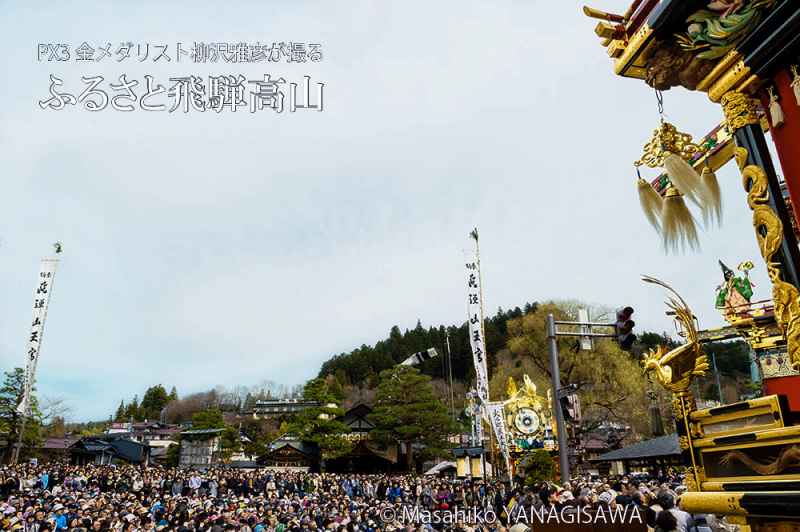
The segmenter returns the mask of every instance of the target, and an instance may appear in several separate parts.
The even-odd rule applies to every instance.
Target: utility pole
[[[454,420],[456,419],[456,414],[454,404],[453,377],[452,366],[452,361],[450,344],[449,337],[449,330],[445,329],[446,333],[447,364],[448,371],[449,389],[450,410]]]
[[[647,394],[650,400],[650,410],[651,428],[652,436],[656,437],[663,436],[665,432],[661,415],[660,405],[658,400],[658,396],[653,387],[652,382],[648,380],[648,389]]]
[[[619,339],[620,335],[617,332],[617,324],[584,322],[556,321],[552,313],[547,315],[546,328],[550,354],[550,365],[552,394],[554,402],[554,413],[556,418],[561,482],[563,484],[570,480],[568,445],[567,441],[566,426],[560,400],[572,391],[569,387],[561,388],[557,340],[557,336],[578,337],[591,339],[595,337],[614,338]],[[615,332],[607,333],[598,333],[592,332],[592,327],[610,328]],[[577,332],[558,331],[557,325],[577,327]]]
[[[23,444],[23,439],[26,426],[27,416],[27,412],[21,415],[21,420],[19,424],[18,431],[17,440],[14,446],[11,459],[11,464],[14,465],[18,463],[21,448]]]
[[[560,372],[558,359],[557,336],[556,326],[553,314],[548,314],[547,321],[547,333],[550,352],[550,365],[552,384],[552,388],[557,429],[558,446],[561,481],[562,485],[570,480],[568,452],[565,422],[559,399],[560,381]]]

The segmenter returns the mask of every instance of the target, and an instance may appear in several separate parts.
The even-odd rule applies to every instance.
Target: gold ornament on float
[[[684,197],[700,208],[706,227],[718,222],[721,218],[721,195],[716,176],[710,168],[705,169],[701,177],[691,163],[702,150],[693,140],[691,135],[682,132],[662,118],[660,125],[654,132],[650,141],[644,145],[642,158],[634,162],[637,170],[637,185],[641,206],[649,223],[661,234],[665,251],[681,251],[686,248],[697,249],[699,245],[696,220],[686,205]],[[663,198],[648,182],[641,178],[639,166],[646,166],[652,168],[663,168],[670,179]]]
[[[694,378],[705,376],[709,368],[708,358],[703,352],[700,342],[694,316],[691,310],[683,299],[667,284],[657,279],[645,276],[643,281],[664,287],[674,295],[666,303],[685,336],[687,343],[669,351],[662,345],[644,355],[642,363],[646,372],[652,372],[659,383],[674,394],[686,394]]]
[[[504,409],[506,413],[506,425],[516,438],[523,439],[541,439],[545,432],[550,422],[549,406],[544,397],[538,395],[536,386],[528,375],[523,375],[523,388],[518,389],[513,377],[509,377],[507,388],[509,399],[504,402]]]

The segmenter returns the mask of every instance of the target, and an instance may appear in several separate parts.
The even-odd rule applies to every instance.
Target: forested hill
[[[434,347],[440,356],[425,362],[419,367],[423,373],[435,378],[446,378],[448,373],[446,336],[449,334],[453,382],[469,383],[474,379],[474,368],[468,338],[468,328],[466,320],[463,324],[425,328],[419,321],[415,328],[403,331],[397,326],[392,327],[387,338],[378,342],[373,346],[364,345],[349,352],[336,355],[323,364],[318,377],[334,376],[340,385],[371,389],[377,385],[377,377],[380,372],[394,366],[413,354]],[[507,350],[509,337],[507,327],[509,321],[535,311],[539,303],[528,303],[523,306],[506,311],[499,309],[496,314],[484,320],[488,355],[487,360],[490,376],[496,367],[499,354]],[[746,342],[738,341],[716,342],[705,345],[707,353],[715,353],[717,366],[722,375],[735,378],[749,376],[749,351]],[[637,361],[641,354],[661,343],[674,347],[678,345],[665,333],[659,334],[641,331],[630,355]]]
[[[447,334],[449,338],[453,380],[466,381],[474,377],[474,371],[468,337],[468,327],[466,321],[459,326],[450,325],[426,328],[418,321],[417,326],[413,329],[402,332],[398,326],[392,327],[387,338],[378,342],[373,346],[364,345],[348,353],[344,353],[334,356],[322,365],[319,376],[324,377],[334,375],[341,384],[363,384],[371,388],[375,385],[378,374],[383,370],[392,367],[414,353],[435,348],[441,356],[427,361],[420,366],[422,372],[435,378],[444,377],[446,372]],[[506,347],[507,339],[507,322],[536,309],[538,303],[526,303],[523,308],[517,307],[507,311],[499,309],[494,316],[485,318],[485,331],[488,355],[487,362],[491,370],[495,365],[497,353]]]

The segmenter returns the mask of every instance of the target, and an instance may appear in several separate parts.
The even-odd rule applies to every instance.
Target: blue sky
[[[0,36],[3,45],[0,120],[0,368],[22,365],[37,264],[56,239],[66,245],[46,326],[39,368],[39,395],[64,398],[72,407],[74,420],[106,418],[119,403],[153,384],[176,385],[181,394],[266,380],[296,384],[313,376],[329,356],[384,337],[392,325],[458,323],[465,317],[461,254],[472,226],[481,228],[485,301],[490,309],[555,298],[634,306],[639,329],[672,329],[664,315],[663,294],[638,280],[644,273],[670,281],[696,309],[704,327],[722,322],[713,308],[714,288],[721,280],[718,257],[733,267],[746,258],[755,262],[756,298],[769,296],[738,174],[732,165],[719,172],[725,204],[724,227],[701,233],[701,253],[666,257],[639,210],[632,164],[658,122],[655,96],[642,82],[618,78],[578,4],[568,1],[325,1],[282,2],[72,2],[45,6],[5,1]],[[241,73],[251,80],[266,73],[325,82],[325,112],[192,114],[40,109],[36,102],[47,97],[50,73],[78,88],[81,76],[100,75],[113,81],[122,73],[134,79]],[[108,61],[90,64],[36,62],[37,43],[126,42],[320,41],[325,60],[312,64],[197,65]],[[700,137],[722,119],[720,109],[702,94],[673,89],[664,95],[667,115],[679,128]],[[626,2],[610,0],[597,7],[624,12]]]

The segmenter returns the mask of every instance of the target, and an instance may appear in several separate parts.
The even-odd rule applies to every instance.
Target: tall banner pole
[[[55,257],[46,257],[41,260],[34,297],[32,321],[27,338],[26,361],[22,394],[20,402],[17,408],[17,413],[20,420],[17,442],[12,455],[12,463],[17,464],[22,446],[27,419],[32,416],[32,392],[35,382],[36,370],[42,342],[45,321],[53,288],[53,284],[59,259]],[[56,255],[61,253],[62,247],[60,243],[54,244]]]
[[[468,325],[469,339],[476,375],[476,390],[481,406],[488,402],[489,395],[486,356],[486,349],[483,334],[480,276],[479,274],[477,249],[471,255],[466,264],[468,307]]]
[[[486,418],[492,429],[491,433],[496,439],[504,458],[507,468],[510,472],[510,459],[502,413],[502,404],[491,404],[489,398],[489,390],[484,318],[482,276],[480,266],[479,237],[477,228],[470,233],[470,237],[475,241],[474,257],[467,261],[468,322],[470,342],[476,374],[476,386],[480,409],[479,419]],[[494,442],[490,440],[490,445]]]
[[[480,303],[480,324],[481,334],[483,339],[485,356],[488,357],[488,351],[486,347],[484,300],[483,282],[481,268],[479,234],[476,226],[470,236],[475,240],[475,253],[477,265],[479,285]],[[481,425],[484,417],[489,419],[489,412],[486,407],[489,398],[488,389],[488,368],[486,372],[487,382],[487,391],[486,396],[479,406],[479,415],[477,421]],[[495,430],[489,430],[489,447],[493,455]],[[481,454],[482,472],[486,476],[485,457],[485,453]],[[478,445],[484,445],[481,440]]]

